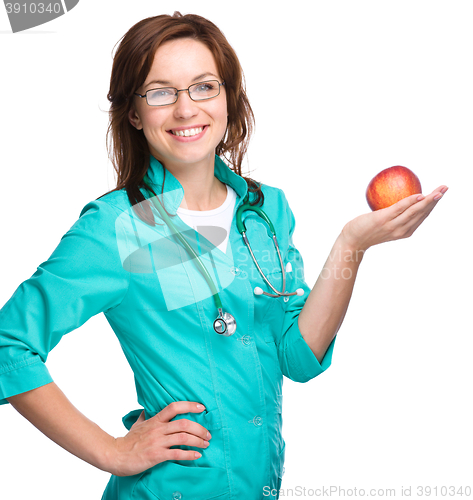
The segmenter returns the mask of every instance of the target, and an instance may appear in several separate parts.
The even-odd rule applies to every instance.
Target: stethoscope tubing
[[[213,281],[198,255],[182,235],[176,228],[162,206],[160,200],[157,200],[157,196],[153,196],[151,199],[161,216],[166,223],[172,230],[174,235],[181,241],[184,246],[196,259],[196,263],[199,267],[207,282],[212,292],[217,308],[221,310],[223,306],[219,297],[218,292]],[[146,175],[143,180],[149,186]]]
[[[246,235],[246,231],[242,231],[242,236],[255,263],[262,277],[268,285],[275,293],[276,295],[264,292],[262,293],[266,295],[272,297],[289,296],[298,294],[297,292],[289,293],[285,293],[286,275],[279,248],[276,236],[273,232],[273,240],[278,256],[280,263],[283,276],[283,285],[282,292],[277,291],[274,287],[269,281],[261,269],[254,255],[250,244],[248,239]]]
[[[298,295],[298,291],[290,293],[285,292],[286,274],[282,260],[274,226],[264,211],[258,207],[250,205],[248,201],[249,199],[247,194],[242,204],[237,211],[236,218],[237,227],[244,241],[247,246],[255,264],[262,277],[275,294],[264,292],[259,288],[261,294],[275,298],[284,296],[285,297]],[[242,215],[247,209],[256,212],[268,225],[272,233],[272,237],[279,260],[283,276],[283,287],[282,292],[277,291],[267,278],[260,267],[255,257],[248,239],[246,235],[246,227],[242,219]],[[207,282],[212,292],[214,300],[218,310],[219,315],[213,323],[213,327],[216,333],[227,336],[232,335],[236,329],[236,322],[233,316],[227,312],[223,313],[223,306],[217,289],[210,275],[197,254],[182,235],[176,228],[162,206],[160,200],[154,195],[151,199],[162,218],[175,235],[181,242],[191,255],[195,256],[195,261]],[[150,193],[152,192],[146,173],[143,180]]]

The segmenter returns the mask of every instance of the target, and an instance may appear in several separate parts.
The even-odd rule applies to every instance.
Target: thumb
[[[145,414],[144,410],[143,410],[140,415],[138,419],[135,422],[132,427],[132,428],[137,425],[145,421]]]

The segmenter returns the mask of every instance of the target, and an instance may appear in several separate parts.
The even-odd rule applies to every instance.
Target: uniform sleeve
[[[116,226],[117,222],[117,213],[111,205],[103,201],[96,200],[87,204],[82,210],[79,218],[61,240],[48,260],[39,265],[35,273],[21,284],[0,311],[0,404],[9,403],[5,398],[37,388],[53,381],[45,364],[48,354],[59,342],[64,335],[79,327],[94,315],[120,305],[127,291],[129,283],[129,273],[122,268],[119,252]]]
[[[285,264],[290,261],[294,278],[294,289],[302,288],[305,293],[301,296],[291,296],[288,301],[283,323],[282,334],[278,349],[278,354],[281,371],[287,377],[296,382],[306,382],[314,378],[326,370],[331,364],[333,350],[336,337],[332,340],[320,364],[301,334],[298,324],[299,315],[311,291],[305,281],[303,261],[301,254],[295,247],[293,243],[293,235],[295,228],[295,218],[283,192],[283,197],[285,205],[287,218],[289,222],[289,240],[288,251]]]

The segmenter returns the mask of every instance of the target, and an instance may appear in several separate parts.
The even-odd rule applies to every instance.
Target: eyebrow
[[[191,82],[195,82],[207,76],[213,76],[218,79],[217,75],[214,74],[210,72],[206,72],[195,77]],[[152,84],[172,85],[171,84],[171,82],[164,80],[153,80],[144,86],[145,88]]]

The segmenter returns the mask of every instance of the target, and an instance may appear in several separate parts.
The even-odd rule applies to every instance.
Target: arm
[[[63,448],[79,458],[100,469],[119,476],[135,475],[157,464],[167,460],[195,460],[201,457],[193,450],[171,449],[172,446],[184,445],[205,448],[209,446],[210,433],[198,423],[185,419],[170,422],[176,415],[190,412],[199,413],[206,408],[196,402],[185,401],[173,402],[152,418],[145,420],[143,412],[125,437],[113,438],[75,408],[56,384],[53,382],[32,390],[6,398],[11,405],[45,435]]]
[[[6,398],[11,405],[24,417],[44,434],[64,449],[90,464],[102,470],[110,472],[113,459],[113,452],[116,440],[76,409],[55,383],[52,382],[38,388],[13,396]]]
[[[319,362],[321,362],[330,344],[337,333],[344,319],[351,297],[358,269],[365,251],[351,248],[342,233],[337,239],[317,280],[299,316],[298,323],[301,334]]]
[[[412,195],[387,208],[362,215],[346,224],[334,245],[322,271],[307,300],[299,316],[299,327],[302,335],[318,360],[322,360],[327,349],[340,328],[346,313],[352,293],[358,269],[364,254],[368,248],[377,244],[398,239],[410,237],[432,210],[440,198],[447,190],[447,186],[441,186],[427,196]]]
[[[32,390],[52,382],[52,378],[45,364],[50,351],[58,344],[64,335],[78,328],[93,316],[119,305],[127,292],[131,273],[122,268],[118,244],[121,233],[116,230],[117,212],[104,201],[95,201],[87,204],[78,220],[62,238],[48,260],[40,264],[32,276],[20,284],[12,296],[0,310],[0,405],[7,403],[7,398]]]
[[[201,412],[196,403],[184,401],[172,403],[158,414],[147,420],[142,415],[126,436],[115,438],[109,435],[75,408],[52,380],[45,363],[49,353],[59,342],[64,335],[79,327],[94,315],[119,306],[128,291],[130,272],[122,267],[119,242],[127,243],[126,231],[117,230],[117,214],[112,206],[100,200],[86,204],[79,219],[63,237],[48,261],[41,264],[33,276],[21,284],[0,312],[0,404],[10,403],[28,420],[49,438],[71,453],[94,466],[120,476],[137,474],[165,460],[194,460],[198,458],[193,450],[171,449],[175,445],[206,447],[207,431],[200,424],[183,419],[168,422],[179,413]]]

